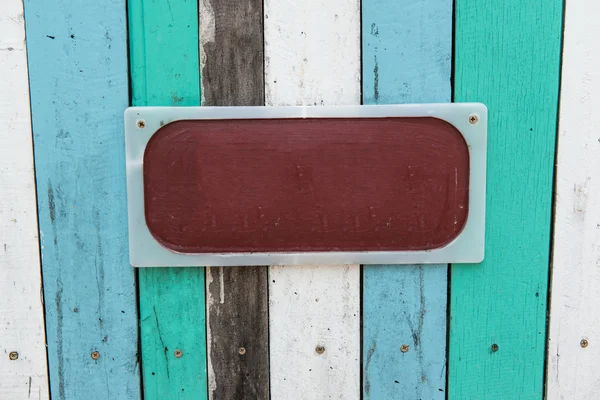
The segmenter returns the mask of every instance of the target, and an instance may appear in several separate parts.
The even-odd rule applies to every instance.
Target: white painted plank
[[[269,267],[269,303],[271,396],[273,400],[288,399],[340,399],[351,400],[360,398],[360,267],[356,265],[349,266],[332,265],[328,266],[297,266]],[[276,0],[264,0],[265,82],[266,105],[343,105],[360,104],[360,2],[356,0],[309,0],[301,2],[284,2]]]
[[[328,399],[352,400],[360,398],[360,357],[359,266],[328,265],[324,266],[287,266],[270,268],[270,300],[269,304],[271,393],[272,400],[299,399],[313,400]]]
[[[600,51],[598,44],[600,33],[600,3],[596,0],[569,0],[566,4],[558,147],[558,162],[556,182],[556,200],[551,297],[551,304],[547,384],[547,398],[551,400],[564,399],[596,399],[600,390],[600,374],[597,369],[600,356],[600,310],[597,306],[600,296],[600,115]],[[582,346],[582,340],[587,340],[587,347]]]
[[[22,0],[2,0],[0,11],[0,254],[0,397],[4,400],[33,398],[38,399],[48,399],[48,389],[42,295],[38,240],[31,129],[23,5]],[[18,354],[17,360],[12,360],[10,355],[13,351]]]
[[[274,0],[265,0],[264,6],[265,78],[266,105],[351,105],[360,104],[361,83],[360,78],[360,0],[309,0],[294,2],[289,2]]]

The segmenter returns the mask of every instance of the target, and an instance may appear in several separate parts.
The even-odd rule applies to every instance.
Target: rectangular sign
[[[419,263],[480,262],[483,258],[485,199],[485,166],[487,109],[481,104],[414,105],[319,107],[133,107],[126,111],[126,132],[131,264],[135,266],[253,265],[335,263]]]

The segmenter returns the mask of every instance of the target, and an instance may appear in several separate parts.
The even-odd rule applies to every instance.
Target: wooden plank
[[[486,239],[486,259],[479,265],[453,265],[451,271],[451,316],[449,350],[449,398],[524,399],[542,399],[543,393],[545,335],[553,173],[558,99],[563,2],[559,0],[503,0],[492,2],[485,0],[458,0],[456,4],[454,101],[481,101],[489,107]]]
[[[0,96],[0,184],[0,270],[0,292],[3,298],[0,313],[0,398],[8,400],[25,398],[33,396],[39,399],[49,399],[41,275],[37,222],[37,215],[29,98],[29,88],[25,42],[25,32],[22,0],[6,0],[0,10]]]
[[[300,399],[358,399],[360,395],[360,354],[359,267],[354,265],[318,265],[314,266],[294,266],[270,267],[269,280],[270,361],[271,365],[271,395],[273,399],[295,398]]]
[[[146,268],[139,271],[139,288],[141,341],[144,399],[207,399],[204,268],[187,268]],[[133,105],[141,106],[150,105],[198,105],[200,100],[198,37],[198,9],[196,1],[158,2],[142,0],[129,0],[128,5],[130,58]]]
[[[275,399],[293,397],[299,399],[358,399],[360,395],[360,266],[321,265],[317,266],[273,266],[269,268],[269,317],[271,373],[271,396]],[[356,0],[335,0],[325,3],[316,0],[288,3],[272,0],[264,2],[265,12],[265,100],[267,105],[340,105],[360,103],[360,2]]]
[[[267,267],[219,267],[207,268],[207,314],[209,399],[269,399],[268,304]]]
[[[446,399],[446,324],[447,302],[447,265],[397,265],[365,265],[363,273],[363,399],[403,398]],[[451,97],[452,25],[453,21],[452,0],[420,0],[416,1],[362,0],[363,70],[363,104],[449,102]]]
[[[593,0],[568,1],[566,6],[561,88],[557,164],[552,280],[547,374],[546,399],[580,399],[595,398],[600,390],[597,368],[598,359],[600,355],[600,316],[595,304],[598,298],[598,288],[600,284],[600,213],[600,159],[597,154],[600,144],[600,117],[597,112],[600,99],[600,56],[597,51],[597,38],[600,31],[600,3]]]
[[[363,392],[365,400],[387,398],[422,398],[445,399],[446,363],[446,340],[447,266],[443,265],[370,265],[364,267],[363,291]]]
[[[269,303],[271,390],[271,398],[322,399],[358,399],[360,395],[360,266],[321,265],[317,266],[272,266],[269,270]],[[265,93],[267,105],[337,105],[360,104],[360,4],[358,0],[346,0],[290,2],[265,0]]]
[[[25,8],[33,130],[46,315],[46,327],[51,394],[53,399],[131,399],[140,397],[139,365],[137,359],[138,341],[134,273],[128,262],[124,160],[123,111],[128,103],[126,28],[124,13],[125,2],[121,0],[104,2],[55,0],[44,2],[25,0]]]
[[[206,269],[208,373],[210,399],[269,399],[268,306],[267,266],[263,267],[211,268]],[[202,76],[202,104],[212,106],[253,106],[264,105],[263,30],[263,15],[262,0],[200,0],[200,53]]]

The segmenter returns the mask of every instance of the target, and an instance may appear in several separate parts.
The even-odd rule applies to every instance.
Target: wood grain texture
[[[215,267],[207,268],[207,319],[208,349],[209,399],[269,399],[269,344],[267,267]]]
[[[206,268],[207,311],[207,336],[209,399],[216,400],[225,399],[269,399],[269,385],[268,271],[266,266],[259,267]],[[263,29],[263,9],[261,0],[200,0],[200,45],[202,104],[212,106],[264,106]]]
[[[207,399],[205,300],[204,268],[148,268],[139,270],[139,290],[144,399]],[[198,33],[198,8],[195,0],[182,0],[175,2],[157,2],[145,0],[130,0],[128,4],[132,98],[133,105],[140,106],[151,105],[158,106],[165,105],[180,106],[199,105],[200,99]]]
[[[481,101],[489,108],[486,238],[485,260],[479,265],[451,265],[451,316],[449,348],[449,397],[460,399],[541,399],[543,395],[543,380],[553,172],[559,83],[562,13],[563,1],[479,0],[458,0],[456,4],[454,101]]]
[[[5,0],[0,9],[0,95],[0,207],[0,290],[2,296],[0,311],[0,399],[11,400],[30,398],[49,399],[41,275],[37,221],[37,216],[29,96],[29,89],[23,8],[23,0]],[[15,361],[9,357],[15,351],[18,357]]]
[[[200,0],[200,53],[202,76],[201,80],[202,90],[202,105],[213,106],[264,106],[264,84],[263,21],[263,10],[262,1],[256,0]]]
[[[600,116],[597,111],[600,105],[600,58],[597,41],[600,31],[600,3],[593,0],[571,0],[566,3],[558,141],[553,258],[546,395],[548,400],[571,399],[594,399],[600,391],[600,377],[597,366],[600,355],[600,315],[596,305],[600,284],[600,201]],[[582,346],[582,340],[587,340],[587,347]]]
[[[51,397],[55,399],[136,399],[140,397],[139,365],[137,359],[138,342],[134,274],[128,260],[123,111],[128,103],[125,1],[111,0],[107,2],[58,0],[44,2],[25,0],[25,8],[37,190],[42,256]],[[99,352],[100,359],[91,359],[93,351]]]
[[[360,398],[360,266],[321,265],[269,267],[269,300],[271,393],[272,399],[340,399],[351,400]],[[286,2],[265,0],[265,93],[267,105],[333,105],[360,104],[360,4],[358,0],[310,0],[302,2]]]
[[[447,265],[384,265],[364,265],[363,273],[363,399],[446,399],[446,324],[447,302]],[[363,104],[449,102],[451,97],[452,24],[453,20],[452,0],[362,0],[363,68]],[[400,351],[402,345],[408,345],[408,352]]]

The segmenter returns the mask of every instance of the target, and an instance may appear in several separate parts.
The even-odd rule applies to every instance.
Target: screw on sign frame
[[[133,107],[126,111],[126,136],[131,262],[135,266],[239,265],[341,263],[396,263],[479,262],[483,259],[485,207],[485,170],[487,134],[487,108],[478,102],[456,104],[320,107]]]

